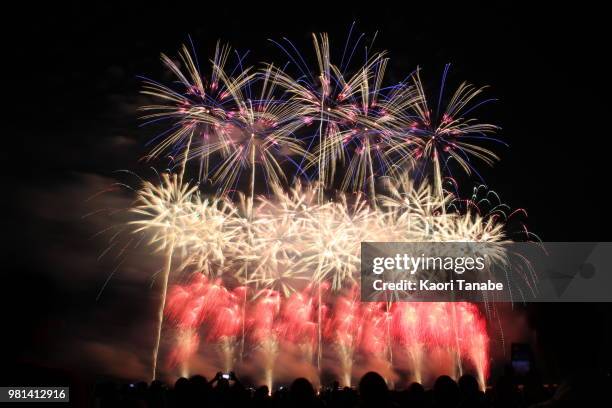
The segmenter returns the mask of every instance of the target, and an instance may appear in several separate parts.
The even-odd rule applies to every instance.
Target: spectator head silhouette
[[[203,404],[207,402],[210,396],[211,391],[211,387],[209,383],[206,378],[200,375],[195,375],[190,378],[190,382],[194,401],[197,401],[198,404]]]
[[[459,401],[459,389],[456,382],[450,377],[446,375],[442,375],[436,379],[433,389],[434,399],[434,405],[437,407],[453,407],[457,405]]]
[[[316,399],[315,391],[311,383],[305,378],[299,378],[294,380],[289,389],[290,397],[292,402],[295,406],[304,407],[312,407],[315,403],[315,397]]]
[[[195,375],[190,378],[190,382],[194,385],[200,387],[202,387],[209,384],[208,380],[204,376],[200,375]]]
[[[188,379],[183,377],[181,377],[176,380],[174,387],[175,392],[179,393],[188,391],[190,387],[190,383]]]
[[[386,382],[382,376],[375,372],[367,372],[361,379],[359,383],[359,392],[362,406],[367,407],[376,407],[387,406],[389,403],[389,391]]]
[[[409,392],[413,394],[424,394],[425,390],[422,384],[421,384],[417,382],[412,382],[408,388]]]
[[[259,386],[255,391],[254,396],[255,399],[264,399],[269,397],[269,388],[265,385],[261,385],[263,386]]]
[[[469,374],[464,374],[459,378],[458,383],[459,390],[462,396],[467,396],[471,397],[479,394],[479,387],[478,382],[475,377]]]
[[[417,382],[413,382],[408,388],[407,393],[407,398],[406,402],[408,406],[413,408],[425,406],[426,399],[426,395],[425,388],[421,384]]]
[[[192,395],[191,390],[191,384],[187,378],[181,377],[175,382],[174,389],[174,402],[176,407],[185,407],[189,405],[191,400]]]
[[[158,380],[153,380],[150,385],[149,389],[152,390],[160,390],[164,388],[164,384],[162,381]]]

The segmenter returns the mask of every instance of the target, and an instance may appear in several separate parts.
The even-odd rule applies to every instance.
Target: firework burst
[[[412,135],[418,146],[412,149],[412,153],[408,157],[417,160],[424,169],[432,165],[432,181],[437,195],[442,196],[442,184],[448,161],[452,159],[469,175],[475,170],[470,161],[470,157],[474,157],[492,166],[499,157],[490,150],[476,143],[485,139],[498,141],[489,137],[499,129],[494,125],[480,122],[476,119],[467,116],[477,107],[490,100],[481,101],[477,100],[486,87],[478,88],[466,82],[462,83],[455,91],[446,106],[442,108],[442,101],[445,79],[449,66],[446,66],[445,72],[441,89],[437,104],[434,108],[421,79],[419,69],[413,76],[413,81],[418,97],[413,105],[414,115],[407,133]]]
[[[367,53],[363,63],[349,71],[349,62],[362,38],[334,65],[328,35],[312,35],[317,65],[311,70],[291,42],[278,43],[299,72],[295,77],[271,63],[261,69],[243,68],[240,54],[235,68],[227,69],[232,50],[218,43],[208,74],[202,73],[194,52],[184,45],[176,61],[162,54],[162,60],[175,79],[170,86],[146,78],[143,92],[157,101],[142,108],[148,121],[171,124],[156,140],[149,157],[167,154],[182,165],[179,174],[162,174],[160,184],[145,182],[138,192],[129,229],[146,237],[153,250],[165,254],[153,367],[155,377],[164,315],[176,327],[176,347],[169,359],[186,373],[188,360],[196,353],[201,340],[218,346],[224,371],[232,370],[239,343],[241,357],[252,358],[263,367],[265,382],[271,387],[278,355],[288,347],[300,351],[300,358],[311,364],[317,347],[317,367],[321,369],[324,343],[334,351],[343,384],[350,385],[356,356],[385,362],[392,370],[396,353],[410,361],[415,380],[421,381],[425,356],[445,352],[460,372],[464,361],[473,364],[483,387],[488,367],[486,323],[472,305],[419,304],[359,303],[356,288],[361,241],[489,243],[490,255],[503,263],[507,256],[499,244],[509,241],[508,223],[523,211],[510,211],[493,192],[478,186],[470,200],[460,200],[442,188],[452,159],[468,174],[475,172],[472,157],[491,165],[498,157],[478,142],[491,139],[497,127],[471,117],[483,90],[462,82],[444,106],[444,84],[434,107],[417,70],[409,83],[384,84],[388,59],[385,53]],[[206,197],[197,186],[184,182],[188,162],[199,162],[198,180],[214,183],[217,193]],[[173,286],[166,298],[172,271],[195,272],[189,284]],[[246,194],[237,190],[247,178]],[[317,182],[299,182],[300,176]]]
[[[211,64],[210,74],[206,76],[201,72],[197,58],[184,44],[178,54],[178,60],[174,60],[163,53],[161,58],[164,65],[176,79],[171,86],[149,79],[144,79],[143,94],[153,97],[158,103],[144,106],[140,109],[147,113],[142,117],[150,123],[161,122],[168,123],[170,127],[155,139],[156,144],[150,153],[150,157],[156,157],[165,152],[176,158],[189,156],[190,150],[194,145],[198,146],[199,156],[199,179],[206,179],[209,175],[209,158],[218,142],[217,128],[224,122],[235,107],[234,101],[231,97],[232,86],[243,86],[243,82],[251,79],[248,74],[239,76],[239,80],[229,84],[222,82],[219,77],[224,73],[231,51],[229,46],[218,43]],[[240,66],[242,58],[238,56]]]
[[[396,160],[411,156],[404,154],[389,154],[409,147],[412,142],[410,138],[398,136],[397,132],[404,122],[405,113],[417,100],[417,95],[411,87],[401,84],[384,89],[383,82],[388,60],[383,54],[379,54],[368,67],[364,68],[359,74],[358,92],[353,96],[354,100],[350,110],[338,113],[338,121],[342,126],[342,131],[338,133],[336,139],[328,138],[327,143],[331,145],[338,144],[342,146],[342,151],[347,153],[349,160],[341,185],[342,190],[361,191],[367,182],[371,203],[375,205],[375,184],[376,171],[381,175],[388,175],[397,167]]]
[[[268,185],[280,185],[286,178],[279,156],[290,162],[290,156],[310,157],[293,133],[304,124],[300,119],[299,105],[294,102],[278,100],[275,95],[274,69],[270,67],[259,76],[260,96],[256,99],[245,98],[244,89],[257,75],[246,75],[247,70],[235,79],[221,73],[220,78],[229,90],[237,109],[229,114],[226,121],[218,126],[217,131],[219,142],[208,150],[207,153],[221,150],[225,152],[224,157],[212,177],[213,181],[221,186],[221,192],[234,187],[242,169],[250,169],[249,195],[252,201],[254,195],[256,167],[260,167],[264,179]],[[192,154],[195,158],[206,152],[196,150]]]
[[[252,249],[248,252],[253,254],[251,261],[253,268],[250,279],[258,288],[263,287],[280,291],[286,297],[295,291],[295,285],[310,279],[308,271],[299,265],[299,261],[304,245],[303,227],[309,221],[300,214],[299,203],[294,202],[291,197],[298,197],[295,193],[291,196],[286,195],[276,188],[276,193],[273,200],[262,198],[256,210],[256,219],[252,224],[253,230]]]
[[[319,123],[315,138],[317,142],[315,158],[308,167],[316,166],[320,189],[319,196],[321,200],[324,187],[332,184],[335,178],[337,162],[344,159],[344,150],[342,144],[342,131],[340,123],[344,118],[355,116],[355,100],[359,91],[363,76],[362,72],[370,72],[372,65],[377,61],[378,56],[367,60],[363,66],[357,70],[357,74],[349,75],[342,71],[343,66],[338,67],[331,62],[329,38],[327,34],[323,33],[318,35],[312,35],[317,64],[314,75],[306,65],[300,54],[296,56],[286,50],[285,46],[279,45],[298,68],[301,75],[295,78],[280,69],[276,69],[275,81],[292,96],[292,100],[297,102],[300,107],[300,114],[305,124]],[[289,42],[292,49],[296,48]]]

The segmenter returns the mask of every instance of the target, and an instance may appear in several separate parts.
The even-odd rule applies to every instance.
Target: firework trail
[[[442,372],[455,376],[459,375],[464,360],[473,367],[480,384],[484,386],[489,367],[488,340],[486,322],[475,305],[464,303],[394,303],[388,313],[384,302],[360,303],[356,287],[333,298],[325,298],[332,303],[324,306],[325,342],[333,352],[343,384],[350,384],[354,366],[361,356],[361,365],[383,361],[387,370],[408,368],[412,373],[414,380],[422,382],[426,361],[434,361],[443,366]],[[240,303],[244,286],[229,292],[218,280],[212,281],[200,274],[195,274],[188,285],[173,285],[169,292],[166,314],[177,330],[175,346],[170,355],[170,364],[181,366],[181,374],[188,373],[188,362],[197,351],[202,329],[206,334],[207,343],[219,346],[222,359],[221,368],[232,371],[241,325]],[[312,296],[313,285],[309,285],[302,291],[294,292],[288,297],[283,297],[276,291],[264,289],[249,303],[248,338],[253,360],[264,368],[263,378],[269,386],[273,383],[275,362],[280,353],[298,350],[304,363],[312,362],[317,339],[315,314],[318,306],[316,298]],[[388,347],[396,347],[396,353],[408,355],[409,361],[406,368],[400,360],[390,360]]]
[[[387,312],[387,306],[385,302],[371,302],[363,304],[361,312],[363,321],[362,332],[362,340],[360,343],[360,350],[365,354],[371,356],[376,359],[387,360],[388,365],[392,365],[391,357],[391,349],[392,339],[389,339],[389,321],[390,316]]]
[[[241,292],[247,289],[243,287],[239,287],[229,294],[225,300],[224,305],[218,308],[215,312],[208,336],[209,340],[218,344],[222,357],[222,365],[224,372],[232,371],[234,367],[235,350],[237,345],[237,340],[241,333],[243,315],[241,311],[241,300],[245,296]]]
[[[422,383],[423,375],[422,377],[424,350],[422,327],[420,319],[422,305],[418,303],[402,303],[394,303],[392,310],[393,330],[393,335],[397,345],[408,353],[411,364],[412,375],[415,382]]]
[[[196,354],[200,343],[200,338],[195,329],[187,328],[179,330],[176,336],[176,345],[173,349],[169,357],[170,368],[176,365],[179,365],[181,369],[180,374],[183,377],[188,377],[190,373],[188,365],[193,356]]]
[[[472,304],[461,302],[456,305],[457,309],[458,320],[457,324],[460,335],[460,348],[469,360],[475,367],[480,388],[484,390],[486,386],[486,377],[489,371],[489,338],[487,334],[486,322],[479,313],[477,307]]]
[[[354,354],[359,344],[361,337],[362,324],[361,317],[360,303],[357,297],[357,291],[354,287],[348,294],[338,296],[334,303],[332,312],[325,331],[327,340],[331,343],[336,353],[337,358],[340,365],[340,377],[341,381],[344,386],[351,386],[352,373],[354,358]]]
[[[254,302],[250,310],[252,314],[249,318],[249,325],[251,340],[255,345],[260,357],[260,362],[264,370],[264,381],[270,391],[272,391],[274,367],[279,350],[280,335],[281,333],[277,320],[280,309],[280,295],[276,291],[265,289],[260,292],[258,297]]]
[[[205,323],[213,322],[220,308],[227,304],[231,295],[222,283],[220,279],[211,280],[202,274],[194,274],[189,284],[185,286],[178,285],[173,287],[169,295],[166,310],[166,314],[169,319],[173,320],[179,329],[193,329],[198,327]]]
[[[294,292],[283,300],[280,319],[281,322],[282,338],[289,343],[296,346],[300,352],[304,361],[308,363],[312,362],[316,344],[317,344],[317,323],[315,320],[316,302],[311,295],[311,285],[301,292]]]
[[[174,285],[168,293],[165,311],[166,316],[177,325],[176,343],[171,353],[169,362],[171,367],[179,364],[181,368],[181,375],[188,375],[188,364],[190,360],[196,353],[199,345],[200,339],[198,331],[200,322],[196,312],[194,314],[193,304],[197,299],[197,294],[193,294],[198,292],[193,290],[196,285],[194,281],[194,284],[187,286]]]
[[[241,317],[239,313],[239,298],[242,287],[230,292],[222,283],[220,279],[211,280],[202,274],[197,273],[192,276],[190,283],[186,285],[174,285],[169,292],[166,308],[166,316],[173,322],[177,329],[177,344],[172,354],[171,363],[179,363],[185,368],[189,358],[196,352],[199,339],[199,329],[203,326],[208,327],[207,341],[219,344],[223,359],[223,366],[229,370],[233,363],[233,351],[241,322]]]
[[[427,344],[432,348],[431,353],[446,366],[445,371],[454,378],[458,378],[457,373],[454,371],[461,368],[456,367],[456,359],[454,353],[455,349],[455,338],[451,326],[451,321],[452,317],[445,303],[434,302],[427,307],[421,309],[424,328],[422,333]]]
[[[306,249],[300,261],[306,270],[314,271],[313,278],[318,284],[317,290],[318,302],[317,322],[318,332],[317,367],[321,370],[323,335],[324,326],[323,317],[323,299],[327,286],[323,283],[331,280],[331,289],[338,291],[345,282],[354,282],[357,271],[357,260],[359,256],[360,241],[356,240],[355,225],[351,221],[352,212],[346,205],[346,201],[343,196],[340,204],[332,202],[319,206],[315,216],[308,225],[307,234],[308,239]],[[359,219],[367,211],[362,203],[358,203],[353,209],[357,208],[355,219]]]

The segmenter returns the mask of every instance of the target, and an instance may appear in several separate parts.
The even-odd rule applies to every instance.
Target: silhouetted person
[[[253,398],[253,408],[270,408],[272,405],[268,387],[264,385],[257,388],[254,393]]]
[[[290,387],[289,392],[290,402],[292,407],[303,408],[313,408],[318,406],[315,391],[311,383],[305,378],[299,378],[294,380]]]
[[[334,381],[328,390],[323,392],[318,401],[321,405],[325,405],[331,408],[353,408],[357,405],[358,399],[354,390],[349,387],[341,387],[337,381]]]
[[[147,399],[149,408],[164,408],[168,406],[167,392],[163,383],[158,380],[154,380],[149,387]]]
[[[272,393],[272,406],[275,408],[284,408],[290,405],[289,397],[289,393],[285,386],[280,386],[276,391]]]
[[[234,382],[230,385],[230,408],[251,408],[251,397],[249,392],[240,381],[239,381],[234,372],[230,372],[230,381]]]
[[[418,382],[413,382],[408,388],[406,392],[407,396],[406,397],[406,401],[407,407],[412,408],[416,408],[425,407],[427,401],[424,387]]]
[[[481,408],[485,406],[484,393],[479,388],[478,382],[474,376],[467,374],[465,374],[459,378],[458,383],[460,398],[460,402],[459,406],[462,408]]]
[[[181,377],[175,383],[172,395],[174,395],[172,399],[175,407],[178,408],[186,408],[191,407],[191,396],[192,398],[191,389],[191,383],[187,378]]]
[[[212,388],[212,398],[211,402],[214,407],[221,408],[227,408],[231,401],[230,389],[230,385],[229,380],[223,377],[223,373],[218,372],[210,383],[213,387]]]
[[[442,375],[436,379],[433,389],[434,405],[437,408],[445,408],[456,407],[459,402],[459,389],[457,383],[450,377],[446,375]]]
[[[382,408],[390,406],[390,399],[388,387],[383,377],[375,372],[367,372],[361,379],[359,383],[359,392],[360,406],[363,408]]]
[[[210,405],[212,389],[211,386],[206,378],[200,375],[193,375],[190,379],[192,397],[191,400],[192,405],[196,407],[202,407]]]

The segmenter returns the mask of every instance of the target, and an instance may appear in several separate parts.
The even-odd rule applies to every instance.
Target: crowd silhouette
[[[355,388],[341,387],[335,382],[317,391],[306,378],[297,378],[287,387],[280,387],[272,392],[265,385],[256,388],[244,386],[234,373],[225,376],[219,373],[210,381],[198,374],[190,378],[179,378],[172,388],[157,380],[149,384],[142,382],[118,386],[113,383],[98,384],[94,397],[96,407],[190,408],[200,407],[209,408],[425,408],[554,407],[577,406],[575,395],[569,397],[562,384],[558,386],[544,386],[535,371],[523,376],[520,384],[509,366],[503,375],[485,392],[481,391],[475,377],[466,373],[456,381],[445,375],[438,377],[431,388],[427,389],[417,382],[402,390],[391,390],[382,376],[375,372],[366,373]]]

